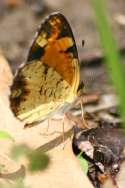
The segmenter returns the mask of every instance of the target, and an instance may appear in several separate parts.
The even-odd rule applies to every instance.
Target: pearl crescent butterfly
[[[50,117],[54,114],[60,111],[65,111],[72,103],[77,97],[77,93],[79,85],[80,78],[80,74],[78,57],[77,50],[74,38],[71,29],[67,20],[62,14],[58,13],[54,13],[47,17],[44,21],[40,26],[31,47],[25,64],[20,68],[15,76],[13,84],[11,88],[11,94],[10,98],[11,106],[12,110],[18,119],[25,122],[26,125],[36,122],[44,120]]]

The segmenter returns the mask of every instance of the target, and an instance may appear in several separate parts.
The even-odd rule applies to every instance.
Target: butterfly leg
[[[64,143],[65,139],[65,134],[64,136],[65,132],[65,125],[64,127],[65,124],[64,119],[65,121],[65,116],[64,114],[62,121],[62,138]]]
[[[65,139],[65,135],[64,137],[65,131],[65,125],[64,127],[65,123],[65,116],[64,114],[62,118],[61,116],[61,119],[57,119],[53,118],[54,121],[60,121],[61,120],[62,122],[62,131],[60,132],[62,135],[62,139],[64,143]]]
[[[49,135],[48,131],[49,133],[49,129],[51,122],[50,124],[51,119],[47,119],[46,131],[45,129],[44,133],[42,133],[42,135],[46,136],[50,136]]]
[[[81,118],[74,115],[70,112],[66,112],[65,114],[67,118],[73,122],[73,124],[74,122],[76,126],[83,129],[88,128],[88,126],[84,118],[82,120]]]

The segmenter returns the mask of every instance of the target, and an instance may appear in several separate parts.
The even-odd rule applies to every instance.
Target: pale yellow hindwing
[[[21,100],[16,110],[17,110],[17,117],[27,123],[31,123],[35,121],[42,120],[44,120],[47,114],[57,110],[59,108],[67,101],[68,103],[72,97],[74,98],[72,91],[72,87],[64,80],[63,79],[60,74],[59,74],[52,68],[47,65],[44,64],[40,61],[34,61],[29,64],[27,64],[21,69],[20,73],[19,73],[23,80],[24,86],[22,90],[17,88],[16,87],[15,93],[13,90],[13,96],[11,97],[19,97],[18,95],[22,96]]]

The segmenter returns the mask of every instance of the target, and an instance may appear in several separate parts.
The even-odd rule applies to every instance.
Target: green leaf
[[[82,169],[85,174],[87,174],[88,170],[88,164],[87,160],[84,159],[82,155],[82,151],[78,156],[77,154],[77,157],[80,163]]]
[[[23,144],[22,145],[14,146],[11,151],[11,156],[14,160],[18,160],[21,156],[29,154],[30,151],[31,153],[31,150],[27,145]]]
[[[7,132],[2,130],[0,130],[0,139],[8,139],[14,142],[15,141],[13,137]]]
[[[31,152],[28,156],[29,162],[29,167],[28,165],[29,170],[33,172],[45,169],[47,166],[49,162],[49,159],[47,155],[40,151],[35,151]]]
[[[42,170],[46,168],[49,162],[49,159],[47,155],[40,151],[30,149],[27,145],[23,144],[22,145],[16,146],[13,147],[11,153],[12,158],[16,160],[18,160],[21,156],[25,155],[28,158],[29,162],[28,167],[30,171],[35,171]]]

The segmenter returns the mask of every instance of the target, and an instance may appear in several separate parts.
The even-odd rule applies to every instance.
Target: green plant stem
[[[117,93],[120,106],[120,113],[124,122],[123,125],[125,129],[125,89],[124,91],[125,83],[125,74],[123,65],[121,59],[119,52],[118,54],[118,49],[115,41],[113,37],[113,31],[112,31],[110,26],[109,25],[106,13],[106,7],[103,0],[91,0],[92,5],[95,13],[96,18],[96,22],[99,33],[100,34],[101,42],[104,52],[104,54],[106,58],[107,65],[109,72],[109,76],[110,76],[115,87]]]

